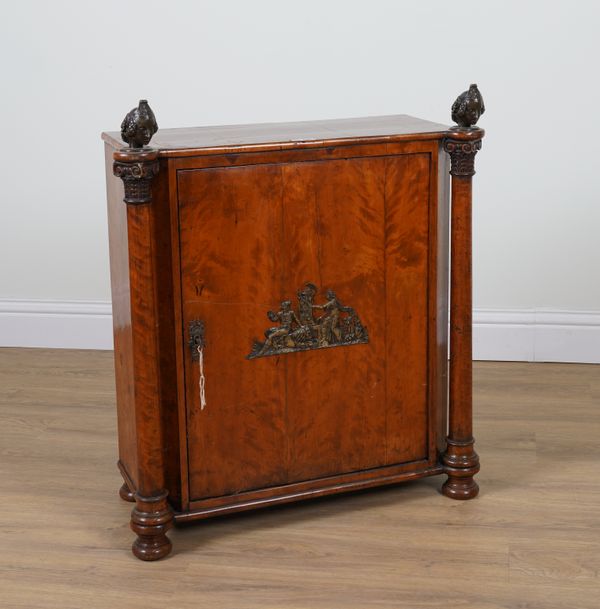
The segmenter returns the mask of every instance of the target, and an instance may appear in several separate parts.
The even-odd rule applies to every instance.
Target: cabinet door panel
[[[286,280],[286,292],[291,295],[308,280],[321,288],[316,301],[324,302],[326,289],[333,289],[343,305],[353,307],[369,332],[370,344],[344,346],[295,354],[287,361],[286,372],[291,479],[300,480],[376,467],[385,463],[385,396],[384,373],[385,340],[384,289],[384,226],[383,222],[385,159],[378,157],[304,163],[286,166],[284,173],[285,199],[284,209]]]
[[[245,359],[257,329],[265,325],[265,313],[280,297],[280,282],[274,280],[281,271],[278,262],[281,249],[281,172],[278,166],[262,165],[249,168],[228,168],[180,172],[178,177],[183,317],[186,330],[191,320],[201,319],[205,324],[204,362],[207,406],[201,411],[199,400],[199,366],[191,361],[190,352],[186,353],[186,387],[190,496],[194,498],[236,493],[245,490],[286,482],[285,391],[283,370],[275,358],[265,358],[253,366]]]
[[[399,463],[427,458],[428,448],[428,253],[429,245],[429,185],[430,157],[426,153],[393,157],[388,160],[386,174],[386,302],[385,306],[387,322],[386,345],[387,443],[387,464]]]
[[[191,498],[208,497],[427,458],[428,419],[427,396],[427,292],[428,276],[429,154],[386,156],[179,171],[178,178],[183,314],[184,324],[199,318],[206,323],[205,367],[207,407],[201,411],[198,394],[199,367],[186,356],[186,382],[190,491]],[[297,303],[296,293],[308,281],[319,287],[316,303],[324,303],[326,289],[332,289],[343,304],[354,308],[369,333],[369,343],[306,351],[246,360],[254,339],[264,340],[262,332],[274,324],[266,317],[267,310],[278,310],[282,299]]]

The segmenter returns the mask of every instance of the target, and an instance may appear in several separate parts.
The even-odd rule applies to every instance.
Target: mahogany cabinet
[[[471,182],[473,162],[484,132],[474,125],[484,108],[480,93],[472,88],[456,101],[458,127],[451,128],[402,115],[312,122],[160,130],[147,146],[157,128],[154,115],[144,100],[126,116],[121,133],[103,133],[105,140],[119,440],[119,467],[125,481],[120,496],[136,503],[130,524],[136,535],[133,553],[143,560],[156,560],[171,551],[166,532],[173,523],[446,473],[445,494],[458,499],[474,497],[479,489],[473,479],[479,468],[471,433]],[[451,294],[451,360],[448,366],[448,313]]]

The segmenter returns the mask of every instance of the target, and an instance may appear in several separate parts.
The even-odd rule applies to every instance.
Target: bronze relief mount
[[[314,284],[308,282],[297,292],[298,306],[295,311],[290,300],[283,300],[279,311],[268,311],[267,316],[271,321],[280,324],[265,330],[265,342],[254,341],[251,353],[246,358],[251,359],[300,351],[366,343],[369,341],[367,330],[352,307],[344,306],[338,299],[334,291],[330,289],[326,291],[326,302],[319,304],[314,303],[318,290]]]

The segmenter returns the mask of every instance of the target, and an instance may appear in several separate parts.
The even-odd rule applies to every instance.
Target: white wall
[[[559,2],[537,0],[528,2],[337,0],[169,1],[22,1],[2,4],[0,11],[1,144],[0,305],[0,344],[29,344],[22,334],[23,315],[61,315],[74,307],[85,316],[87,303],[78,308],[72,301],[92,301],[92,317],[110,298],[101,130],[117,130],[124,114],[142,97],[148,98],[162,127],[343,117],[403,113],[449,123],[449,108],[455,96],[473,82],[479,83],[488,109],[480,123],[488,132],[478,159],[475,187],[475,308],[490,327],[517,317],[535,326],[539,310],[576,320],[576,325],[598,332],[600,316],[600,177],[597,148],[600,137],[600,79],[598,75],[600,4],[595,1]],[[512,358],[490,339],[491,356]],[[77,338],[77,346],[99,346],[91,331],[90,339]]]

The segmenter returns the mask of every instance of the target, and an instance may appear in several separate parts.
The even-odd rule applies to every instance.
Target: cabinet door
[[[186,358],[190,498],[199,499],[427,458],[427,315],[429,179],[429,154],[406,155],[200,169],[178,171],[180,240],[183,317],[185,326],[197,318],[205,323],[204,367],[207,405],[201,410],[198,392],[199,367]],[[297,292],[308,282],[317,285],[316,305],[326,302],[325,292],[331,288],[343,305],[353,308],[368,331],[369,343],[308,350],[247,360],[254,340],[264,340],[263,332],[275,324],[266,317],[269,310],[279,311],[281,302],[289,299],[296,308]]]

